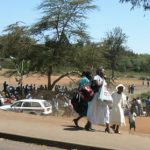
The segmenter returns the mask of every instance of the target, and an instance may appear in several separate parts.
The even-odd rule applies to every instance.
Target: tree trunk
[[[114,78],[114,69],[112,67],[112,76],[111,74],[113,80]]]
[[[52,67],[51,65],[48,69],[47,75],[48,79],[48,90],[51,90],[51,79],[52,71]]]

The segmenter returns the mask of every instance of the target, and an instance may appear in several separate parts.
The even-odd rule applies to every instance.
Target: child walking
[[[133,128],[135,132],[136,129],[136,124],[135,119],[136,121],[136,116],[137,116],[135,112],[131,109],[129,113],[129,122],[130,128],[129,133],[130,133],[132,128]]]

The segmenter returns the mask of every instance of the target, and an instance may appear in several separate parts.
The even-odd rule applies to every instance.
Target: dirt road
[[[150,91],[150,87],[144,86],[143,86],[141,81],[136,79],[120,79],[115,81],[115,85],[120,84],[118,83],[123,83],[126,87],[130,84],[135,84],[135,93],[141,93],[146,91]],[[150,117],[137,117],[137,129],[136,133],[141,134],[150,134]],[[24,77],[24,84],[34,84],[38,85],[43,84],[47,84],[47,80],[46,76],[41,76],[43,77],[36,75],[32,75],[34,76]],[[2,89],[2,85],[4,81],[8,81],[6,82],[10,85],[16,85],[15,77],[13,77],[9,78],[0,74],[0,86]],[[66,77],[62,80],[60,80],[59,84],[63,85],[67,85],[73,83],[73,81]],[[79,78],[77,77],[71,77],[75,82],[79,80]],[[128,129],[128,123],[127,126],[122,128],[122,129],[127,131]],[[66,118],[66,120],[70,120],[70,124],[72,119],[73,118]],[[53,76],[52,79],[53,80],[57,78],[57,76]],[[40,119],[40,117],[38,118],[37,116],[37,119]],[[129,97],[131,96],[133,95],[129,95]],[[15,116],[16,115],[12,116],[15,117]],[[115,86],[114,89],[115,91]],[[126,92],[127,94],[127,89]]]
[[[132,134],[127,133],[128,128],[121,128],[121,130],[122,134],[109,134],[104,132],[105,127],[101,126],[92,126],[97,130],[94,132],[90,132],[83,130],[78,130],[73,126],[72,117],[68,118],[68,117],[43,116],[32,115],[22,114],[24,113],[2,112],[0,111],[1,118],[0,129],[0,133],[4,133],[20,135],[27,137],[31,137],[35,138],[46,139],[52,141],[57,141],[69,143],[73,143],[88,146],[92,146],[96,147],[113,149],[120,150],[134,150],[132,149],[141,150],[145,150],[149,149],[150,143],[149,144],[150,134],[144,134],[142,133],[144,132],[143,128],[147,128],[148,133],[150,131],[145,124],[149,124],[149,119],[145,118],[141,121],[143,125],[141,129],[140,125],[139,124],[139,129],[137,129],[136,133]],[[85,125],[85,120],[81,120],[80,125],[83,126]],[[69,150],[69,147],[65,148]],[[142,121],[147,120],[145,121],[147,122],[142,122]],[[141,120],[141,118],[138,119]]]

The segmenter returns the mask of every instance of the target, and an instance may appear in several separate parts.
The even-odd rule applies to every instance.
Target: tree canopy
[[[82,39],[87,40],[89,37],[86,31],[86,25],[84,22],[87,17],[87,13],[91,10],[95,9],[97,7],[96,6],[92,4],[93,0],[43,0],[41,4],[37,8],[42,11],[43,15],[38,22],[34,24],[31,28],[31,32],[36,35],[44,35],[44,40],[45,48],[46,48],[41,54],[41,56],[44,56],[44,60],[42,62],[43,66],[40,65],[39,67],[45,68],[45,72],[48,76],[48,88],[52,86],[51,80],[51,76],[53,72],[53,68],[57,65],[65,64],[65,62],[69,60],[69,55],[71,59],[73,57],[70,55],[71,51],[73,56],[73,50],[76,50],[72,47],[71,43],[75,42],[78,39]]]
[[[132,9],[136,7],[143,7],[145,11],[146,10],[150,10],[150,1],[148,0],[120,0],[121,3],[127,2],[131,3],[132,7]]]
[[[38,22],[34,24],[32,29],[33,33],[38,34],[44,33],[44,31],[46,31],[45,35],[46,35],[51,39],[60,43],[66,41],[67,41],[72,38],[73,41],[75,37],[76,38],[88,38],[87,32],[85,32],[86,26],[86,25],[84,22],[84,21],[87,17],[87,13],[91,10],[95,9],[97,7],[94,5],[92,5],[92,1],[94,0],[60,0],[43,0],[41,4],[39,5],[38,9],[42,11],[43,15],[43,17]]]
[[[3,57],[7,57],[9,58],[11,56],[17,57],[21,59],[28,55],[29,50],[30,51],[32,44],[33,46],[36,42],[31,36],[28,30],[28,27],[24,25],[20,25],[20,22],[16,22],[16,23],[11,24],[7,26],[5,30],[2,32],[4,33],[2,37],[1,35],[0,42],[1,47],[0,48],[1,54]]]
[[[104,57],[105,57],[112,71],[112,78],[114,78],[114,70],[116,70],[117,64],[119,64],[120,61],[122,57],[121,57],[125,49],[125,46],[124,45],[126,41],[127,37],[125,34],[126,33],[123,33],[121,28],[117,27],[113,29],[113,31],[107,33],[106,38],[105,37],[103,44],[104,50],[103,54],[104,52]]]

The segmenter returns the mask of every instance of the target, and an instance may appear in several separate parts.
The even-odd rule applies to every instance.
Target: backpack
[[[99,88],[99,85],[98,85],[96,80],[92,80],[91,83],[91,88],[94,92],[94,93],[98,92]]]

